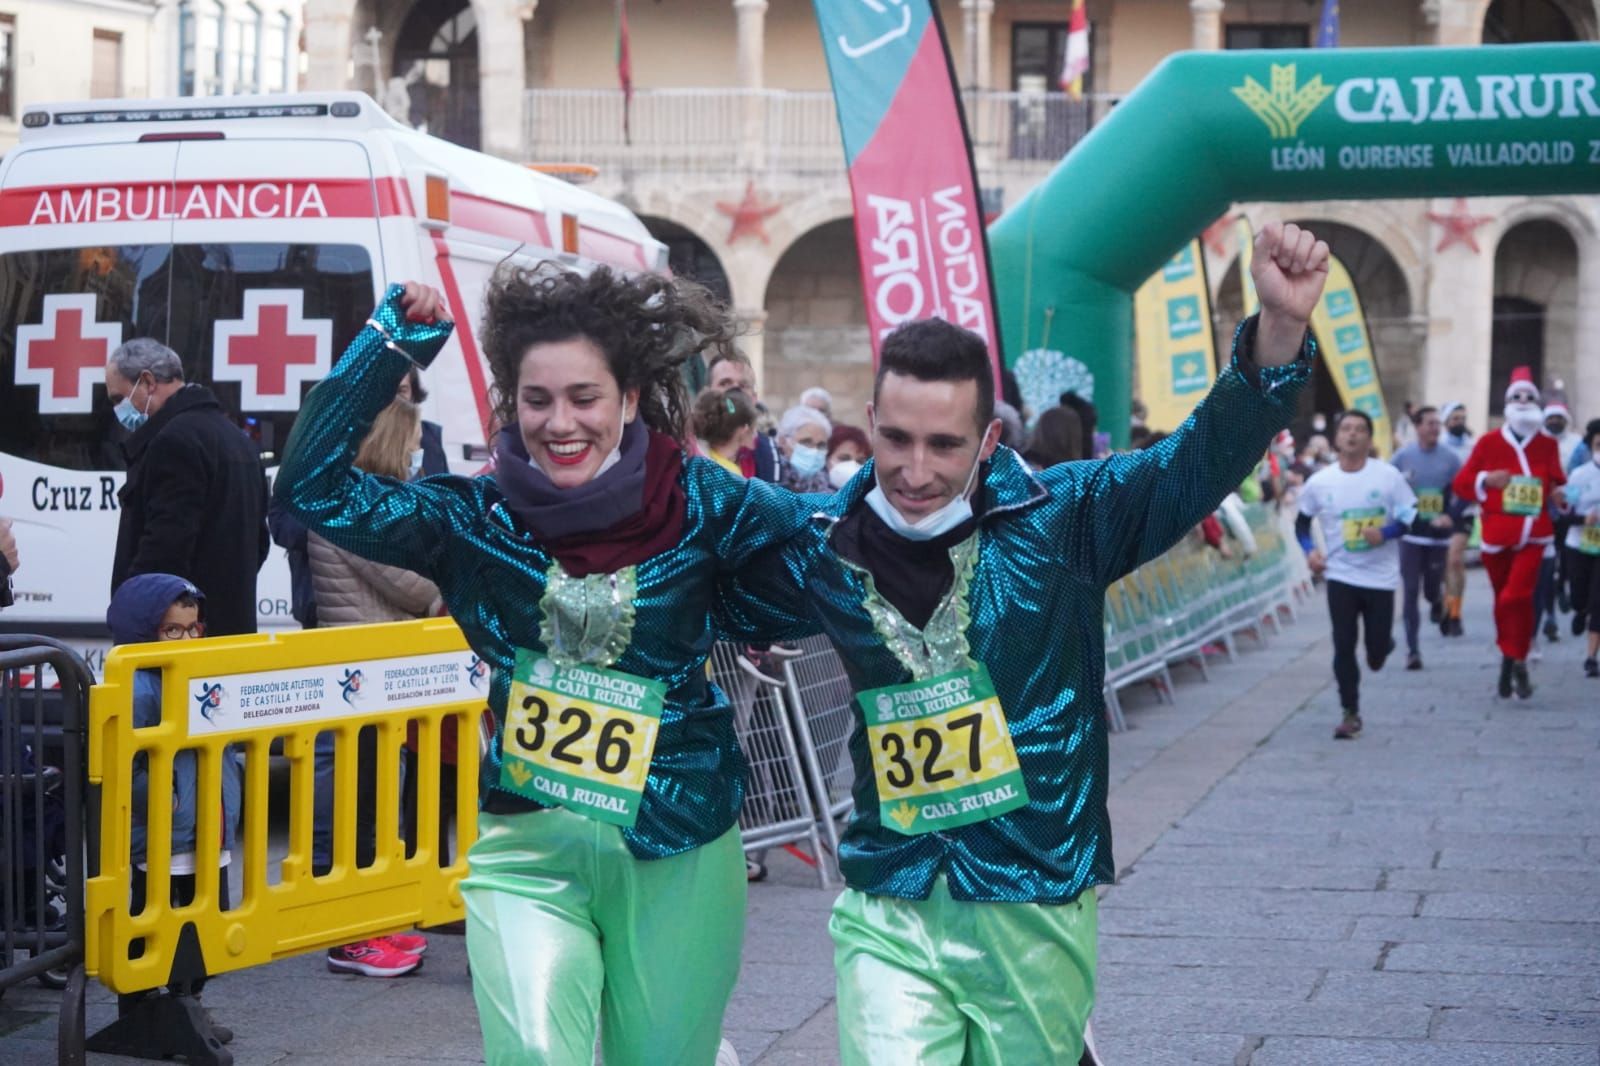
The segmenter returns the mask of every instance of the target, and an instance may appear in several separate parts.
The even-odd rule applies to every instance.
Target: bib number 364
[[[502,747],[501,788],[548,805],[559,805],[598,820],[630,828],[636,821],[655,746],[666,690],[662,683],[590,666],[559,666],[541,654],[520,650],[509,697]]]
[[[870,690],[856,697],[865,715],[883,825],[903,834],[914,835],[986,820],[1028,804],[1028,796],[1007,723],[986,669],[980,665],[976,670],[951,672],[924,681]]]

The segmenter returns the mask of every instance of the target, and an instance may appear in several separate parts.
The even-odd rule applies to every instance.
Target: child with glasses
[[[203,593],[188,580],[171,574],[149,573],[130,578],[117,588],[106,615],[115,645],[203,638]],[[196,890],[196,837],[199,820],[199,767],[194,750],[177,752],[173,760],[171,872],[171,906],[184,906],[193,902]],[[146,857],[149,785],[146,755],[140,752],[134,759],[132,789],[131,875],[132,913],[142,913],[146,902]],[[222,910],[230,907],[227,872],[238,829],[243,770],[237,751],[230,745],[223,752],[219,903]],[[134,679],[133,718],[136,730],[161,723],[162,682],[159,670],[138,670]],[[123,1014],[152,992],[118,997]],[[213,1025],[213,1032],[226,1042],[233,1035],[225,1027]]]

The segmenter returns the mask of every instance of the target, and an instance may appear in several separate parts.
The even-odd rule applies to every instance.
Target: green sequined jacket
[[[1255,320],[1251,319],[1235,335],[1234,362],[1182,427],[1155,447],[1102,460],[1065,463],[1034,474],[1010,448],[997,449],[982,479],[987,501],[974,536],[952,548],[954,586],[919,633],[872,589],[870,574],[834,554],[828,541],[835,522],[860,504],[875,482],[871,463],[817,513],[807,531],[727,582],[717,620],[725,638],[744,639],[756,631],[796,638],[821,627],[839,650],[856,692],[927,678],[980,661],[987,666],[1009,725],[1030,799],[1029,805],[988,821],[910,837],[883,825],[867,737],[859,709],[849,745],[855,771],[854,812],[839,855],[846,881],[858,891],[924,900],[942,872],[954,899],[1061,903],[1114,876],[1107,796],[1103,610],[1107,586],[1176,543],[1248,476],[1275,435],[1288,424],[1312,367],[1313,343],[1308,337],[1298,360],[1284,367],[1257,368],[1251,359]]]
[[[393,398],[410,359],[426,367],[442,348],[451,329],[405,321],[399,306],[400,286],[392,286],[369,324],[353,341],[329,376],[311,392],[295,423],[274,488],[278,498],[312,531],[361,557],[421,573],[438,585],[446,606],[474,650],[493,668],[489,705],[502,729],[517,647],[663,681],[669,690],[639,818],[624,834],[630,852],[642,860],[671,856],[712,841],[734,825],[743,799],[746,769],[726,696],[706,678],[705,662],[714,642],[710,616],[717,577],[730,575],[758,550],[782,541],[803,525],[810,509],[797,496],[760,481],[738,479],[704,458],[686,458],[681,477],[686,496],[686,517],[678,546],[615,573],[571,579],[510,512],[492,477],[440,476],[405,483],[352,469],[353,458],[375,418]],[[500,788],[499,729],[480,775],[480,806],[499,813],[535,810],[539,805]]]

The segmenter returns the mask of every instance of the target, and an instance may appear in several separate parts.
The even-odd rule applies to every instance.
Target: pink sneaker
[[[398,977],[412,972],[421,966],[423,960],[418,956],[397,950],[384,939],[375,939],[341,946],[330,950],[327,957],[328,969],[335,972],[350,972],[375,977]]]
[[[382,937],[376,939],[386,942],[396,950],[414,956],[420,956],[426,953],[428,946],[428,941],[424,936],[411,933],[398,933]]]

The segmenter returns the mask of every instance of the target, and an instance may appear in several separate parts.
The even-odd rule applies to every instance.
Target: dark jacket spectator
[[[121,512],[110,587],[113,593],[131,576],[144,573],[173,573],[206,590],[208,632],[212,635],[252,633],[257,629],[257,573],[270,549],[267,521],[267,484],[256,447],[227,415],[213,393],[201,385],[184,384],[176,356],[157,342],[140,339],[119,347],[107,369],[108,392],[120,406],[132,406],[143,419],[123,446],[128,462],[127,480],[119,495]]]
[[[272,540],[285,550],[291,578],[291,614],[304,629],[317,628],[319,623],[309,560],[308,531],[275,497],[269,505],[268,522]]]

